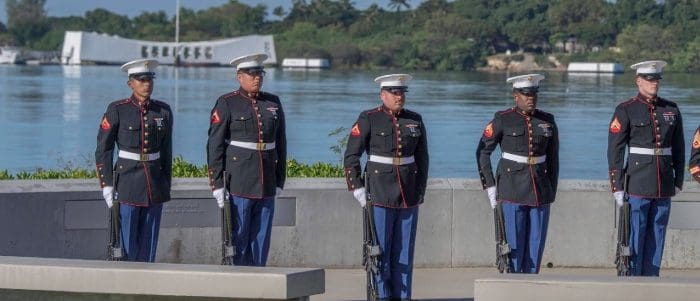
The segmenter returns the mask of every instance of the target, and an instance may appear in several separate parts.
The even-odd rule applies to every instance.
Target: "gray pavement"
[[[474,279],[489,278],[499,275],[495,268],[444,268],[440,269],[432,268],[426,269],[414,269],[413,286],[413,300],[441,300],[445,301],[474,300]],[[365,271],[358,269],[325,269],[326,286],[325,293],[321,295],[311,296],[311,301],[334,300],[365,300]],[[546,268],[541,271],[541,275],[615,275],[615,269],[567,268]],[[662,277],[677,277],[700,278],[700,270],[678,270],[666,269],[661,271]]]

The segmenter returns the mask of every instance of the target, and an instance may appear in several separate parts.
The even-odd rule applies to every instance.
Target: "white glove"
[[[486,189],[487,193],[492,209],[495,209],[497,202],[496,198],[497,192],[496,186],[491,186]]]
[[[224,206],[224,201],[225,201],[227,196],[226,195],[225,188],[218,188],[220,189],[215,189],[213,192],[213,196],[216,200],[219,208],[223,208]]]
[[[366,205],[367,198],[366,197],[366,190],[363,186],[362,188],[355,189],[353,192],[353,194],[356,200],[360,203],[361,207],[365,207]]]
[[[613,193],[614,198],[618,207],[620,207],[623,205],[625,193],[624,191],[617,191]]]
[[[276,200],[280,195],[281,197],[281,195],[283,191],[283,189],[279,187],[276,187],[276,191],[275,198]]]
[[[677,195],[682,192],[682,190],[676,186],[675,189],[675,195]]]
[[[103,197],[109,209],[110,208],[113,206],[113,197],[114,187],[112,186],[107,186],[103,187]]]

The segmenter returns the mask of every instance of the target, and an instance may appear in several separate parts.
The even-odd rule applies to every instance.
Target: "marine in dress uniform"
[[[538,273],[546,239],[550,208],[550,204],[555,201],[558,181],[559,161],[558,129],[552,114],[536,109],[539,83],[545,77],[538,74],[530,74],[508,78],[506,81],[513,84],[514,107],[495,113],[494,117],[486,126],[477,148],[476,157],[482,185],[486,191],[493,209],[500,201],[503,209],[507,243],[511,246],[510,261],[510,272],[515,273]],[[491,165],[491,154],[499,144],[501,149],[501,158],[498,164],[495,179]]]
[[[375,82],[380,83],[380,97],[383,103],[381,106],[362,112],[351,130],[344,158],[344,167],[348,188],[364,208],[369,197],[372,203],[377,236],[382,253],[380,259],[380,272],[377,281],[379,299],[410,299],[415,238],[418,214],[418,206],[423,203],[426,190],[429,160],[428,155],[426,129],[420,114],[403,108],[406,100],[407,83],[412,77],[407,74],[391,74],[376,78]],[[368,156],[363,175],[360,159],[365,152]]]
[[[683,188],[685,147],[681,114],[676,104],[657,95],[663,68],[667,64],[662,61],[647,61],[632,65],[631,69],[636,69],[636,84],[640,93],[617,106],[609,126],[608,159],[611,189],[618,207],[622,205],[625,194],[623,187],[625,176],[629,175],[629,185],[628,190],[631,209],[630,218],[630,246],[631,250],[630,267],[632,276],[658,276],[663,252],[666,228],[669,216],[672,197]],[[623,158],[628,151],[627,161]]]
[[[688,164],[690,173],[696,182],[700,183],[700,125],[696,130],[694,134],[691,146],[691,154],[690,159]]]
[[[235,219],[233,235],[236,251],[234,258],[234,265],[257,266],[265,266],[269,249],[275,198],[282,193],[286,177],[286,144],[285,117],[280,100],[276,95],[261,91],[265,73],[263,63],[267,58],[267,54],[252,54],[232,59],[231,64],[237,68],[237,79],[241,85],[239,89],[219,97],[211,113],[207,151],[210,185],[219,206],[222,209],[225,201],[232,201],[231,212]],[[223,179],[225,170],[227,178]]]
[[[111,208],[113,204],[113,192],[120,204],[121,235],[127,261],[153,262],[155,259],[162,208],[162,204],[170,200],[170,195],[172,172],[172,140],[173,118],[172,112],[168,104],[151,98],[155,73],[158,62],[154,60],[136,60],[123,65],[120,69],[128,74],[127,85],[134,91],[129,98],[110,103],[102,118],[97,137],[97,145],[95,155],[97,172],[107,206]],[[115,144],[117,148],[117,161],[113,163]]]

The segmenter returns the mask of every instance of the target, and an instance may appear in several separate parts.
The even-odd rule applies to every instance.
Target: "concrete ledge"
[[[307,268],[265,268],[207,265],[119,262],[61,259],[14,257],[0,257],[0,290],[9,290],[15,293],[19,290],[98,294],[156,296],[207,298],[286,300],[292,299],[305,300],[311,295],[325,293],[325,279],[324,270]]]
[[[474,300],[479,301],[503,300],[536,301],[559,300],[577,301],[602,300],[672,300],[676,301],[689,300],[697,300],[700,295],[700,278],[654,277],[626,277],[604,276],[542,275],[520,275],[511,274],[493,278],[475,279]]]

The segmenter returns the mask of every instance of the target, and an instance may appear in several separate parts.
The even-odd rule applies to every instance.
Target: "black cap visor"
[[[129,77],[140,81],[149,80],[155,78],[155,73],[153,72],[142,72],[140,73],[136,73],[129,75]]]
[[[385,90],[391,93],[393,93],[404,92],[402,93],[408,92],[408,88],[405,86],[385,86],[380,89]]]
[[[654,80],[659,80],[663,78],[661,73],[650,73],[646,74],[638,74],[638,76],[644,78],[644,79],[649,81]]]
[[[534,95],[538,93],[538,87],[525,87],[521,88],[514,88],[513,91],[521,94],[528,95]]]

